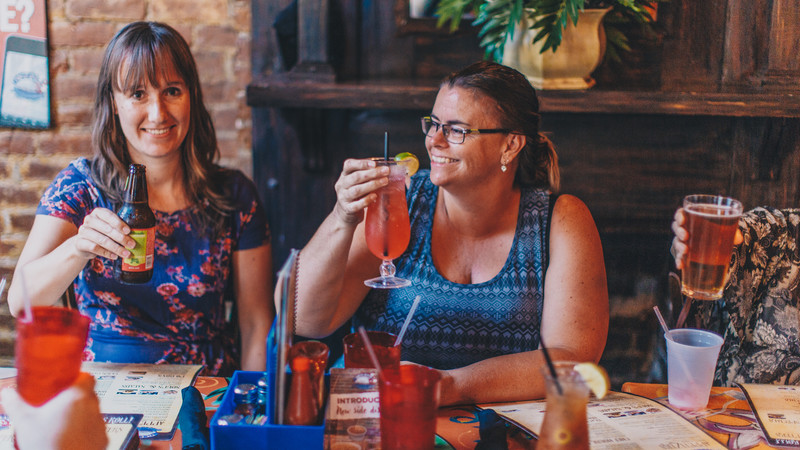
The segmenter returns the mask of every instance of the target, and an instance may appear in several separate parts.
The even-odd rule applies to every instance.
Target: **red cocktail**
[[[381,445],[383,450],[402,449],[433,449],[435,442],[436,419],[440,390],[440,375],[438,371],[427,367],[414,365],[404,365],[394,369],[385,369],[381,371],[379,378]]]
[[[395,335],[386,332],[376,331],[368,331],[367,334],[373,349],[382,368],[396,368],[400,366],[401,354],[401,345],[393,345],[396,339]],[[344,360],[345,368],[375,368],[370,358],[360,334],[358,333],[351,333],[343,338],[344,350]]]
[[[17,370],[17,388],[21,396],[31,405],[40,406],[74,383],[78,376],[87,339],[90,320],[76,310],[57,307],[33,307],[33,321],[27,322],[23,319],[17,320],[17,339],[15,345],[15,358]]]
[[[365,227],[366,240],[369,250],[376,256],[383,260],[380,270],[381,276],[365,281],[366,285],[375,288],[391,288],[404,287],[410,285],[410,281],[394,276],[395,270],[392,260],[398,257],[405,251],[410,239],[410,225],[406,200],[405,187],[406,168],[393,160],[374,159],[378,165],[385,165],[390,166],[389,183],[376,191],[378,200],[367,208]]]

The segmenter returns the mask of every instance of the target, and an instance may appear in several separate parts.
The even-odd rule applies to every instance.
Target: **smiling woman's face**
[[[467,134],[462,144],[452,144],[444,138],[441,128],[436,132],[432,129],[424,141],[431,161],[430,181],[439,186],[447,186],[456,183],[467,183],[471,185],[479,185],[487,177],[497,176],[500,172],[501,153],[507,134]],[[468,129],[502,128],[499,122],[499,109],[493,99],[466,89],[456,87],[452,88],[445,86],[440,89],[431,113],[432,119],[436,122]]]
[[[128,92],[124,92],[117,86],[113,92],[115,111],[128,144],[128,150],[133,162],[146,164],[152,158],[178,157],[180,147],[187,135],[190,123],[191,102],[189,89],[174,69],[164,70],[157,80],[157,85],[153,85],[146,78]],[[124,73],[127,65],[123,64],[120,70]]]

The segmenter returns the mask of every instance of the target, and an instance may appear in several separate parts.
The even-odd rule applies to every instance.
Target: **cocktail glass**
[[[589,389],[580,374],[573,369],[575,363],[569,362],[554,362],[558,385],[546,365],[541,368],[546,383],[546,410],[536,448],[540,450],[545,449],[589,449],[589,443],[587,413],[587,405],[589,394]]]
[[[382,368],[395,368],[400,366],[401,354],[401,344],[395,345],[396,337],[394,334],[380,331],[368,331],[367,334],[373,349]],[[362,338],[359,333],[352,333],[347,335],[343,338],[344,354],[344,362],[345,368],[375,368],[369,356]]]
[[[378,200],[367,208],[365,227],[366,240],[369,249],[374,255],[383,260],[380,269],[381,276],[367,280],[364,282],[368,287],[385,289],[405,287],[410,285],[412,281],[395,276],[396,270],[392,260],[400,256],[407,248],[410,238],[410,225],[405,190],[406,168],[395,161],[373,158],[377,165],[390,167],[389,183],[376,191]]]
[[[734,238],[743,207],[739,201],[732,198],[713,195],[689,195],[684,198],[683,204],[686,220],[686,229],[689,234],[688,249],[682,274],[682,293],[694,299],[705,300],[715,300],[722,297],[724,286],[727,280],[728,270],[732,252]]]
[[[34,406],[40,406],[74,383],[78,377],[88,334],[90,319],[76,310],[58,307],[32,307],[32,321],[17,320],[17,339],[15,345],[15,364],[17,368],[17,388],[22,398]]]

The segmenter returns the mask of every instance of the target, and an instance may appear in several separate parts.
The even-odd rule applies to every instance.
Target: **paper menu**
[[[800,386],[753,384],[737,384],[745,395],[767,441],[771,446],[792,447],[800,447]]]
[[[601,400],[592,399],[587,406],[587,416],[591,449],[611,449],[623,447],[627,449],[675,448],[688,449],[726,449],[719,442],[676,412],[657,402],[644,397],[618,392],[612,392]],[[482,409],[494,409],[499,415],[536,435],[539,434],[545,411],[545,400],[500,404],[487,404],[477,405]]]
[[[143,439],[171,439],[175,432],[178,415],[182,402],[181,390],[186,387],[192,385],[203,366],[199,365],[147,364],[131,364],[84,362],[81,370],[93,375],[96,381],[95,392],[100,400],[100,408],[102,413],[133,414],[144,414],[139,424],[139,436]]]

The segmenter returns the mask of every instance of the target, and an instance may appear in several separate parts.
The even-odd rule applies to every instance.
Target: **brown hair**
[[[154,22],[134,22],[121,29],[110,41],[105,51],[98,79],[94,108],[92,142],[95,152],[92,162],[92,176],[100,188],[115,204],[120,204],[126,175],[131,161],[126,138],[114,110],[113,95],[114,88],[128,93],[145,80],[157,87],[159,78],[174,69],[188,87],[190,99],[190,121],[187,136],[180,148],[184,189],[192,204],[197,206],[195,216],[201,231],[219,233],[223,226],[223,217],[229,215],[234,208],[223,187],[224,169],[215,164],[219,157],[216,135],[210,115],[204,105],[196,64],[187,43],[178,32],[166,24]],[[128,70],[123,74],[121,70],[123,65]]]
[[[547,189],[557,193],[560,183],[560,177],[558,165],[558,158],[552,143],[548,138],[539,132],[539,103],[534,89],[524,75],[512,68],[492,62],[480,61],[450,75],[442,82],[442,86],[463,88],[476,91],[494,100],[498,106],[501,116],[501,127],[511,129],[516,133],[526,136],[526,144],[519,154],[519,162],[514,182],[518,186],[529,186]]]

